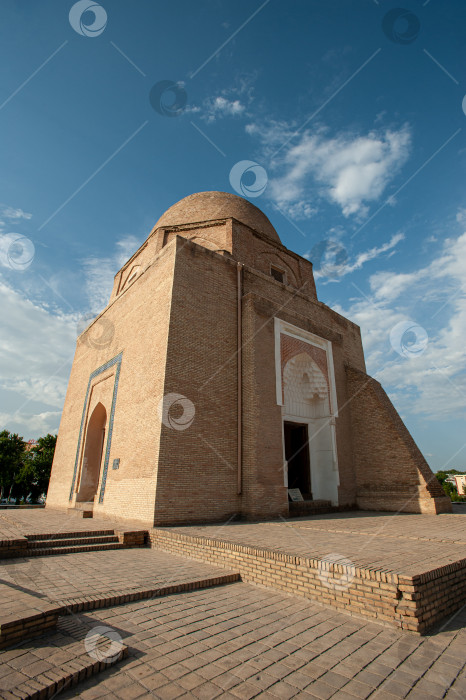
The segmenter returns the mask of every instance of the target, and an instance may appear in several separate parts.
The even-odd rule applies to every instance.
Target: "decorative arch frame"
[[[281,342],[281,337],[285,335],[295,338],[309,345],[325,351],[329,389],[330,412],[333,417],[338,417],[338,409],[334,371],[334,367],[332,345],[331,341],[327,340],[275,317],[274,322],[275,346],[276,391],[276,400],[278,405],[284,406],[282,373]]]
[[[310,476],[313,498],[328,500],[334,505],[338,505],[339,474],[336,435],[336,420],[338,413],[332,346],[331,342],[275,317],[274,321],[275,341],[276,392],[276,403],[281,406],[282,416],[283,467],[284,486],[288,487],[287,463],[285,454],[284,423],[289,421],[307,425],[310,466]],[[288,413],[285,402],[283,377],[286,365],[301,354],[308,354],[310,362],[314,362],[327,385],[328,397],[328,415],[307,416],[297,413]],[[284,361],[282,354],[282,340],[285,336],[295,340],[298,351]]]
[[[113,394],[108,423],[104,462],[102,470],[101,485],[98,502],[102,504],[104,496],[107,476],[111,445],[114,417],[116,405],[119,380],[123,353],[121,353],[110,360],[100,367],[93,371],[90,375],[84,402],[77,446],[76,455],[69,497],[69,501],[72,501],[74,493],[82,448],[83,435],[86,422],[86,418],[89,406],[89,401],[92,382],[96,377],[112,367],[116,365],[115,369]]]

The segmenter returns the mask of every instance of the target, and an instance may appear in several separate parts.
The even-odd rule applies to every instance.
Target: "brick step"
[[[184,592],[234,583],[240,580],[239,572],[222,570],[222,573],[211,575],[204,578],[189,577],[176,583],[170,579],[165,583],[163,582],[154,588],[136,587],[129,581],[126,588],[104,591],[73,598],[64,598],[55,602],[32,595],[20,587],[15,594],[15,604],[10,606],[6,605],[0,606],[0,650],[15,647],[27,640],[32,640],[46,633],[54,633],[56,627],[61,625],[61,616],[71,615],[75,620],[75,613],[120,605],[140,600],[172,595]],[[0,699],[3,700],[2,689],[2,675],[0,671]],[[15,700],[9,696],[7,700]]]
[[[59,532],[55,533],[37,534],[27,535],[28,542],[33,542],[41,540],[45,540],[54,539],[52,540],[75,538],[114,535],[115,533],[113,529],[108,529],[104,530],[98,530]]]
[[[47,549],[50,548],[65,547],[79,545],[104,544],[107,543],[115,543],[119,541],[117,535],[103,535],[101,536],[96,536],[65,538],[41,540],[36,540],[28,543],[28,554],[30,549],[44,548],[44,545]]]
[[[109,550],[128,548],[128,544],[117,542],[110,542],[112,543],[90,544],[83,544],[63,546],[36,548],[27,549],[25,556],[45,556],[59,554],[70,554],[78,552]]]
[[[339,509],[333,507],[330,501],[322,500],[314,500],[310,501],[297,501],[289,503],[289,516],[304,515],[309,515],[331,513]]]
[[[11,668],[11,673],[7,673],[2,678],[0,698],[9,698],[17,700],[41,700],[52,697],[109,668],[128,656],[128,648],[117,634],[111,640],[100,634],[92,636],[92,628],[73,617],[73,619],[60,619],[57,632],[38,637],[34,640],[18,645],[9,652],[4,652],[5,658],[4,668]],[[16,672],[15,653],[19,659],[24,647],[27,656],[31,658],[37,657],[34,674],[25,680],[24,674]],[[46,644],[50,653],[47,658],[43,659],[42,644]],[[59,660],[59,654],[68,658],[63,661]],[[52,668],[47,660],[52,658]],[[55,654],[58,659],[54,663]]]

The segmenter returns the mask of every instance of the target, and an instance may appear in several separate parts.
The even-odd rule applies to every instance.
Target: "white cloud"
[[[25,212],[19,208],[15,208],[7,206],[3,206],[1,212],[2,216],[8,219],[13,220],[19,220],[23,219],[28,220],[32,218],[32,214]]]
[[[466,264],[466,232],[455,239],[446,239],[441,254],[425,267],[416,269],[409,273],[377,273],[370,278],[370,285],[373,297],[354,300],[346,309],[335,308],[361,326],[368,370],[385,386],[398,408],[407,413],[419,414],[437,420],[453,419],[466,410],[466,354],[464,350],[466,343],[466,279],[464,275]],[[426,328],[429,335],[429,341],[424,352],[418,356],[405,358],[397,354],[390,345],[390,331],[398,322],[410,320]]]
[[[32,435],[36,437],[43,436],[49,433],[57,435],[61,416],[61,411],[46,411],[39,413],[26,413],[18,412],[14,414],[0,413],[0,425],[5,425],[10,432],[15,432],[27,440]]]
[[[237,116],[243,114],[246,108],[238,99],[230,100],[224,97],[220,96],[213,99],[210,106],[210,119],[213,120],[218,116]]]
[[[65,395],[68,377],[73,357],[76,339],[76,315],[52,314],[40,305],[31,302],[0,279],[0,305],[2,309],[2,332],[0,338],[0,389],[13,397],[9,406],[3,405],[2,422],[8,430],[12,425],[26,433],[41,421],[50,430],[57,426],[57,415],[61,409]],[[27,407],[32,405],[39,406],[38,413],[28,413]],[[35,422],[34,416],[39,414],[43,416]],[[46,407],[59,410],[50,411]]]
[[[11,229],[14,226],[18,224],[23,220],[29,220],[32,218],[32,214],[25,212],[21,209],[8,206],[0,203],[0,234]]]
[[[239,98],[229,99],[222,95],[214,97],[205,99],[201,106],[194,105],[186,107],[185,112],[199,115],[199,117],[208,123],[212,123],[221,118],[244,116],[246,110],[246,106]]]
[[[116,242],[117,249],[112,256],[100,258],[96,256],[90,257],[82,261],[85,275],[85,288],[91,311],[98,314],[108,303],[113,286],[114,277],[117,272],[128,259],[134,254],[141,244],[140,240],[134,236],[130,235]]]
[[[302,202],[306,202],[314,211],[316,197],[320,196],[339,206],[345,217],[353,216],[362,217],[367,213],[369,203],[379,199],[390,182],[407,160],[410,151],[411,137],[409,128],[405,126],[397,130],[388,129],[372,131],[365,135],[346,133],[329,136],[326,129],[307,130],[299,134],[293,134],[293,128],[288,124],[274,122],[266,125],[250,124],[246,125],[246,132],[260,139],[264,150],[264,160],[273,157],[269,175],[268,194],[275,203],[290,214],[298,202],[303,212]]]
[[[389,241],[378,247],[376,246],[366,251],[360,252],[353,261],[349,261],[345,247],[338,241],[339,233],[338,229],[334,229],[337,234],[335,238],[329,236],[327,249],[322,248],[323,254],[319,261],[314,259],[313,250],[307,252],[302,256],[314,263],[314,278],[321,279],[331,282],[339,281],[346,275],[362,268],[364,264],[378,258],[385,253],[390,251],[389,257],[395,253],[396,245],[405,238],[403,233],[394,234]],[[388,273],[378,273],[378,276],[374,275],[370,280],[377,279]]]
[[[421,280],[427,274],[426,270],[421,269],[411,273],[405,273],[387,272],[383,271],[375,273],[370,279],[370,287],[376,299],[391,302],[398,298],[402,293],[406,291],[409,286]]]
[[[233,85],[220,91],[219,94],[205,98],[200,105],[188,105],[184,112],[199,115],[200,118],[208,123],[212,123],[219,119],[226,118],[242,117],[247,115],[247,111],[254,99],[254,83],[257,78],[257,72],[247,75],[241,75],[237,77]]]
[[[345,274],[351,273],[355,270],[360,269],[365,263],[378,257],[388,251],[394,252],[393,250],[397,244],[405,238],[404,233],[400,233],[393,235],[389,242],[386,243],[379,247],[374,247],[368,250],[358,254],[354,262],[345,267]]]
[[[2,325],[0,337],[0,391],[2,395],[2,412],[0,416],[0,428],[17,431],[26,438],[33,437],[57,431],[76,344],[79,322],[86,310],[64,313],[46,301],[31,301],[24,292],[14,288],[0,276],[0,307],[2,311]],[[117,242],[114,254],[105,258],[92,257],[82,262],[85,285],[91,311],[95,313],[99,312],[107,305],[113,285],[113,277],[118,270],[138,248],[140,243],[134,236],[129,236]],[[60,298],[61,285],[66,278],[65,274],[57,281],[58,287],[55,291]]]

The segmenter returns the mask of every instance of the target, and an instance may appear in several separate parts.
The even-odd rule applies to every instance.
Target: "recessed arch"
[[[283,374],[284,405],[286,414],[304,418],[320,418],[330,415],[329,394],[327,380],[322,371],[314,360],[308,354],[303,352],[296,355],[289,360],[284,367]]]
[[[298,279],[295,271],[291,268],[286,259],[286,258],[279,254],[270,250],[256,252],[254,259],[254,267],[265,274],[270,275],[271,273],[271,266],[280,269],[285,273],[286,283],[298,288],[301,283]]]
[[[81,476],[79,487],[76,500],[81,502],[84,501],[93,501],[96,494],[99,482],[104,449],[107,419],[107,412],[103,404],[99,402],[95,407],[88,421],[84,446]]]

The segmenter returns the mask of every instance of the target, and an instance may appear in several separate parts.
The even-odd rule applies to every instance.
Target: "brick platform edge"
[[[238,572],[229,572],[218,576],[159,587],[154,589],[142,589],[129,592],[117,592],[113,591],[111,595],[79,598],[61,601],[58,606],[42,602],[43,611],[32,615],[24,616],[20,613],[13,615],[0,621],[0,649],[4,649],[25,640],[34,638],[55,627],[59,616],[85,611],[119,605],[144,599],[152,598],[200,589],[233,583],[241,580]]]
[[[47,631],[55,628],[57,624],[61,609],[59,606],[44,602],[41,604],[42,610],[29,614],[24,611],[21,615],[13,614],[0,620],[0,649],[4,649],[28,639],[32,639],[43,634]]]
[[[466,589],[466,560],[462,560],[413,577],[387,571],[354,567],[349,571],[340,565],[330,566],[321,560],[291,555],[266,549],[236,544],[218,539],[187,535],[156,528],[149,531],[151,546],[170,553],[203,561],[214,565],[239,571],[243,581],[257,584],[291,594],[299,595],[342,610],[349,614],[359,615],[392,624],[401,629],[422,634],[463,606]],[[345,576],[349,579],[354,575],[349,585],[345,585]]]
[[[68,631],[69,624],[61,622],[58,636],[60,638],[54,642],[53,636],[48,635],[43,639],[38,639],[35,645],[28,644],[26,649],[20,646],[8,652],[3,652],[3,673],[0,682],[0,699],[5,700],[45,700],[58,694],[109,668],[128,656],[128,647],[120,641],[115,653],[109,657],[107,648],[108,640],[104,637],[93,640],[91,654],[86,652],[84,639],[89,630],[87,626],[73,620],[72,630]],[[45,642],[48,646],[50,653],[61,652],[66,658],[60,663],[50,665],[43,656],[34,653]],[[24,654],[28,657],[36,657],[37,661],[24,667],[19,671],[13,662]]]

